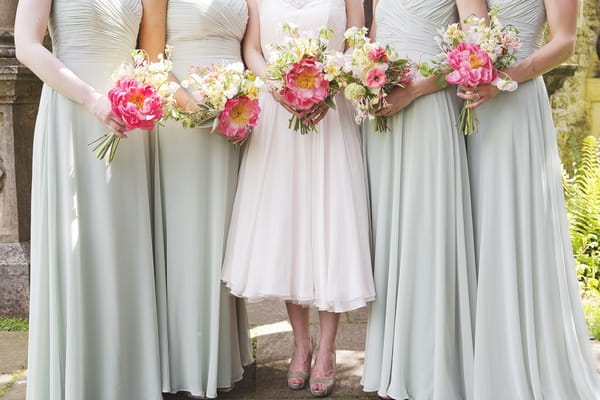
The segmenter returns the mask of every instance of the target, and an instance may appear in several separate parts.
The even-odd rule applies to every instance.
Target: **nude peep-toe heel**
[[[312,339],[311,337],[310,346],[310,351],[308,355],[308,369],[305,371],[287,371],[287,384],[290,389],[295,390],[299,390],[303,389],[306,383],[309,378],[309,373],[311,365],[313,349]],[[302,382],[291,382],[290,379],[298,379]]]
[[[322,378],[310,377],[310,390],[313,396],[318,397],[326,397],[332,393],[335,385],[336,375],[336,356],[334,351],[333,356],[333,376],[330,378]],[[321,385],[325,386],[325,390],[319,390],[312,387],[315,385]]]

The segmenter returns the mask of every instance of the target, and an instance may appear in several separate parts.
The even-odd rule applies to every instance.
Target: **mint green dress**
[[[363,383],[364,391],[377,391],[380,395],[405,400],[458,400],[471,399],[473,348],[473,326],[475,291],[475,265],[465,143],[455,124],[459,104],[453,87],[420,98],[389,119],[389,132],[375,133],[373,123],[364,124],[363,135],[371,208],[371,219],[376,299],[371,305],[367,335]],[[378,42],[390,45],[398,50],[400,56],[422,61],[433,58],[439,51],[434,39],[438,30],[458,20],[455,2],[447,0],[380,0],[375,11]]]
[[[229,295],[220,278],[227,234],[237,182],[240,148],[206,129],[185,129],[173,121],[158,129],[155,145],[155,197],[158,215],[155,236],[157,251],[157,275],[159,306],[160,341],[162,361],[162,388],[165,393],[183,391],[212,398],[216,397],[218,388],[230,388],[243,377],[243,366],[252,362],[244,302]],[[245,0],[170,0],[168,4],[167,23],[167,43],[173,47],[172,58],[174,75],[180,80],[188,74],[190,65],[209,66],[215,63],[241,62],[240,42],[245,30],[248,14]]]
[[[478,132],[468,138],[468,159],[471,178],[476,248],[479,277],[476,324],[474,394],[476,399],[496,400],[505,399],[550,400],[592,400],[600,398],[600,383],[591,356],[587,331],[582,310],[566,216],[560,164],[550,105],[542,77],[521,83],[516,92],[502,93],[476,109],[479,122]],[[518,57],[527,58],[542,42],[546,20],[544,0],[504,0],[487,2],[501,8],[500,20],[506,25],[510,24],[519,29],[522,46]]]
[[[131,132],[128,139],[121,143],[118,154],[110,166],[97,159],[87,144],[107,133],[107,128],[82,107],[48,86],[44,86],[37,118],[33,149],[31,248],[31,289],[27,400],[160,400],[160,364],[157,329],[157,315],[152,242],[150,175],[147,132]],[[110,76],[120,63],[130,60],[130,49],[135,48],[142,11],[141,0],[53,0],[49,25],[54,53],[67,67],[101,93],[107,93],[112,85]]]

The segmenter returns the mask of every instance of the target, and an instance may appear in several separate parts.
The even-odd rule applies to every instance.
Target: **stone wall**
[[[26,316],[28,312],[29,292],[29,254],[30,218],[31,158],[34,125],[38,107],[41,82],[15,59],[13,28],[17,0],[0,0],[0,83],[0,316]]]
[[[588,80],[598,76],[600,71],[600,65],[595,50],[595,46],[600,26],[600,12],[598,8],[598,0],[581,0],[580,5],[580,15],[577,41],[574,55],[567,63],[576,66],[573,76],[565,78],[563,86],[552,94],[551,99],[559,146],[563,163],[567,169],[571,168],[574,162],[579,161],[579,147],[583,138],[591,134],[600,136],[599,126],[600,122],[600,115],[598,115],[600,104],[597,99],[600,94],[595,95],[589,91],[597,91],[598,85],[593,83],[588,83]],[[596,103],[592,107],[592,98]],[[595,123],[592,116],[596,115]]]

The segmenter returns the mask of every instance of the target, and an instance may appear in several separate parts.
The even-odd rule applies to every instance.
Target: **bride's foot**
[[[293,390],[299,390],[303,388],[309,376],[309,372],[312,356],[312,347],[309,341],[307,344],[295,346],[288,370],[287,377],[287,383],[289,388]]]
[[[312,394],[317,397],[325,397],[332,393],[335,385],[336,364],[335,351],[320,351],[317,356],[314,367],[311,372],[310,385],[310,389]]]

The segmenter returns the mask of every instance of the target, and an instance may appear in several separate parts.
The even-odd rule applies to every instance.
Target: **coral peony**
[[[261,110],[257,99],[251,99],[245,95],[228,100],[223,111],[219,117],[219,126],[221,130],[227,137],[234,138],[243,138],[248,135],[252,127],[256,126],[259,116]]]
[[[118,80],[114,88],[109,91],[108,95],[111,105],[113,113],[118,117],[122,119],[125,124],[125,130],[130,131],[136,129],[141,129],[148,130],[153,129],[155,122],[159,120],[163,115],[162,98],[153,86],[141,83],[135,80],[126,77]]]
[[[374,67],[368,71],[366,75],[365,81],[367,85],[371,88],[379,88],[384,86],[387,80],[385,72],[379,68]]]
[[[309,110],[313,105],[325,100],[329,94],[329,81],[326,80],[322,65],[315,56],[309,56],[294,64],[285,76],[285,85],[282,94],[287,102],[301,110]]]
[[[498,77],[498,72],[494,66],[493,62],[488,53],[481,49],[479,45],[472,43],[463,42],[456,46],[448,53],[447,60],[448,64],[454,71],[446,76],[446,81],[451,84],[464,85],[472,87],[493,82]]]

